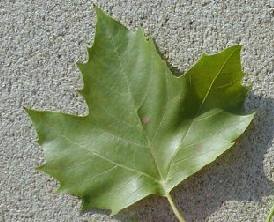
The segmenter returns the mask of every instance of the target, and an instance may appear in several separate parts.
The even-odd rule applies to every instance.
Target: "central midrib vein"
[[[133,107],[135,108],[134,113],[135,113],[139,123],[139,125],[142,129],[143,135],[145,138],[147,142],[148,148],[151,156],[154,162],[154,165],[161,179],[161,181],[159,181],[156,177],[155,180],[159,182],[158,183],[162,184],[163,178],[162,174],[158,166],[155,155],[154,155],[152,146],[148,137],[146,136],[144,128],[141,120],[138,114],[138,108],[136,107],[135,100],[132,94],[130,85],[128,77],[121,65],[121,57],[120,55],[115,48],[115,44],[114,43],[113,38],[110,38],[112,44],[114,48],[114,50],[113,50],[116,55],[117,56],[120,70],[125,79],[127,84],[128,94],[131,100],[132,102],[133,100]],[[128,38],[127,44],[128,44],[124,52],[126,56],[125,57],[127,60],[128,58],[128,47],[130,38]],[[162,188],[164,189],[163,185]],[[135,33],[137,33],[136,31]],[[148,88],[148,85],[147,86]]]

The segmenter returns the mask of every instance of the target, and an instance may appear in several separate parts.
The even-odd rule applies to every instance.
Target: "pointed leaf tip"
[[[36,170],[41,172],[45,172],[45,165],[47,164],[43,164],[41,165],[37,167],[36,166]]]
[[[242,47],[241,45],[235,44],[237,45],[230,46],[224,49],[221,53],[229,53],[227,52],[232,51],[234,53],[236,53],[240,55],[240,54]]]
[[[30,116],[32,111],[30,108],[24,106],[23,108],[25,113],[26,112],[28,115],[29,116]]]
[[[105,12],[99,7],[95,5],[95,9],[97,17],[98,16],[103,15],[103,16],[107,16]]]
[[[126,27],[117,20],[111,16],[106,13],[105,11],[98,7],[96,7],[96,34],[101,31],[106,32],[108,28],[109,29],[116,29],[118,30],[122,28],[123,29],[127,29]]]
[[[115,21],[115,19],[110,16],[102,9],[96,6],[95,9],[96,11],[97,23],[102,20],[110,20]]]

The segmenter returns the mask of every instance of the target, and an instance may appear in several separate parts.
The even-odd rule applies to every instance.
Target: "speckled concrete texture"
[[[170,222],[175,220],[165,199],[152,196],[123,211],[117,217],[109,218],[104,211],[92,211],[84,214],[80,213],[80,202],[77,198],[55,192],[58,186],[57,182],[44,174],[37,172],[35,168],[44,161],[42,153],[37,143],[36,134],[27,115],[23,110],[23,106],[46,110],[60,111],[77,114],[84,114],[87,110],[83,99],[75,93],[82,85],[80,74],[74,65],[77,60],[83,61],[87,57],[85,47],[92,40],[95,30],[95,12],[92,8],[92,3],[97,4],[132,29],[138,26],[144,27],[145,31],[154,38],[160,50],[168,60],[177,70],[185,71],[198,59],[202,52],[215,52],[238,42],[244,46],[242,53],[243,65],[247,75],[244,83],[253,85],[246,104],[247,111],[257,109],[257,115],[252,126],[233,149],[174,189],[173,195],[178,205],[185,213],[187,221],[242,222],[259,222],[264,220],[274,199],[273,183],[274,177],[274,55],[274,0],[232,0],[228,1],[208,0],[155,1],[151,0],[118,0],[86,1],[54,0],[50,1],[38,0],[0,0],[0,7],[0,180],[0,221],[10,222],[33,221],[49,222],[104,221],[113,221]]]

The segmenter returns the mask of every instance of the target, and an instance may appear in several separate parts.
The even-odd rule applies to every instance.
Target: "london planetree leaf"
[[[89,108],[89,115],[82,117],[62,113],[27,110],[39,137],[39,143],[44,150],[46,162],[40,169],[60,181],[60,190],[80,197],[83,201],[83,209],[97,208],[110,209],[114,214],[149,195],[154,194],[167,197],[172,202],[170,195],[172,188],[214,160],[226,150],[232,147],[235,141],[245,130],[253,118],[254,114],[242,114],[243,105],[248,89],[241,84],[244,74],[241,68],[240,59],[240,53],[241,47],[237,45],[230,47],[217,54],[211,55],[204,54],[198,62],[188,71],[184,75],[176,76],[171,72],[168,66],[158,53],[153,40],[145,36],[142,29],[131,31],[97,8],[97,19],[95,40],[91,48],[88,48],[88,62],[77,64],[83,76],[84,87],[81,92]]]

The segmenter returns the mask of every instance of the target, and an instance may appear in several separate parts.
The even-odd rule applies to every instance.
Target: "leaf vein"
[[[218,72],[215,77],[210,84],[209,88],[206,93],[204,97],[196,115],[200,112],[204,103],[208,97],[210,91],[214,83],[220,74],[223,70],[225,66],[230,59],[236,51],[236,49],[235,48],[225,61]],[[183,143],[186,137],[187,137],[191,127],[192,127],[193,121],[194,123],[195,118],[193,118],[188,126],[187,130],[185,134],[181,139],[181,140],[178,146],[175,150],[174,154],[172,155],[171,160],[168,166],[167,175],[169,174],[170,168],[175,157],[178,152],[179,152],[180,148],[179,148]]]

